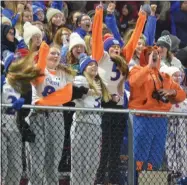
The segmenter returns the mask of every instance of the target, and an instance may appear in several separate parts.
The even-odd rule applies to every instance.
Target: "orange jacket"
[[[157,90],[161,88],[163,82],[163,88],[166,89],[172,89],[176,90],[177,94],[175,98],[174,99],[175,102],[181,102],[185,100],[186,96],[185,91],[181,89],[179,85],[174,82],[167,74],[161,73],[162,79],[163,77],[163,81],[162,83],[159,79],[159,73],[157,69],[150,69],[149,66],[142,67],[140,66],[134,66],[130,72],[129,78],[130,90],[129,109],[145,110],[156,111],[169,111],[172,105],[171,103],[167,103],[167,104],[152,98],[152,94],[155,89],[154,86],[154,82],[155,80],[156,88]]]
[[[102,35],[103,14],[103,10],[101,9],[96,9],[93,23],[92,32],[92,57],[97,61],[98,61],[102,58],[104,51],[104,47]],[[134,54],[135,49],[139,39],[142,33],[146,20],[146,15],[139,13],[139,17],[137,21],[135,29],[129,41],[122,50],[122,53],[128,63],[129,63]]]

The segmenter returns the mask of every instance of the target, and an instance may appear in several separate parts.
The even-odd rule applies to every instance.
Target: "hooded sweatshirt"
[[[7,50],[8,51],[15,52],[17,47],[17,44],[18,42],[16,38],[15,37],[14,42],[12,42],[8,41],[6,37],[10,29],[13,29],[14,31],[14,37],[15,35],[15,29],[12,27],[8,25],[1,25],[1,59],[3,59],[3,52]]]

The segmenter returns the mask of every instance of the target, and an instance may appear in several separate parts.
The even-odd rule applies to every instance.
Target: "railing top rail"
[[[117,113],[123,113],[140,114],[157,114],[164,115],[187,116],[187,113],[171,112],[164,112],[156,111],[140,110],[122,109],[113,109],[95,108],[79,108],[71,107],[49,106],[43,106],[27,105],[23,105],[22,109],[23,108],[30,109],[35,109],[52,110],[58,110],[79,111],[96,112],[100,112]],[[2,107],[10,107],[13,105],[11,104],[1,104]]]

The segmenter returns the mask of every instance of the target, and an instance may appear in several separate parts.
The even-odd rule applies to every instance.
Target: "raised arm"
[[[139,17],[137,21],[135,29],[130,39],[126,45],[122,50],[122,53],[128,63],[129,63],[131,59],[133,56],[134,52],[136,48],[136,46],[141,35],[146,21],[146,13],[142,10],[140,10],[139,15]]]
[[[100,4],[96,9],[93,23],[92,34],[92,58],[96,60],[98,62],[102,57],[104,53],[104,46],[102,37],[102,33],[103,17],[103,8]]]
[[[40,69],[42,74],[44,74],[45,68],[46,68],[46,64],[47,56],[49,52],[49,46],[44,42],[42,42],[42,43],[39,50],[39,58],[37,63],[37,67]],[[42,83],[44,80],[45,76],[43,76],[38,78],[34,81],[34,85],[36,85]]]
[[[114,12],[115,8],[115,4],[113,3],[109,3],[107,10],[107,14],[105,18],[105,23],[112,33],[115,39],[119,41],[120,45],[121,48],[122,46],[123,48],[124,44],[123,40],[122,40],[117,26],[116,19],[113,12]]]
[[[153,5],[155,4],[151,5],[151,15],[149,16],[148,17],[145,27],[144,34],[146,38],[146,43],[148,46],[152,46],[154,44],[155,36],[156,27],[157,19],[155,15],[156,10],[157,6],[158,5]]]

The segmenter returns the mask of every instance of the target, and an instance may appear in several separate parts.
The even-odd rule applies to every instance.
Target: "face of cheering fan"
[[[51,22],[52,20],[52,24],[55,24],[53,25],[60,27],[58,26],[65,25],[66,21],[65,17],[63,13],[57,13],[57,14],[53,16]]]
[[[139,39],[137,44],[136,47],[135,52],[137,57],[140,58],[140,55],[143,50],[145,45],[145,41],[143,39]]]
[[[79,24],[79,26],[87,32],[89,32],[91,27],[92,22],[91,21],[90,17],[88,15],[84,15],[81,20]]]
[[[109,52],[108,52],[110,56],[113,55],[120,55],[120,46],[118,45],[113,45],[109,48]]]
[[[72,53],[77,60],[78,58],[81,53],[85,53],[85,47],[84,46],[79,44],[79,45],[74,46],[72,49]]]
[[[41,44],[42,40],[42,36],[40,34],[36,34],[32,36],[32,46],[37,47],[39,47]]]
[[[97,63],[93,61],[94,62],[90,62],[87,66],[85,70],[85,71],[90,77],[94,79],[98,73],[98,67]]]
[[[60,49],[56,47],[51,47],[49,51],[49,53],[47,59],[47,68],[53,70],[55,70],[58,65],[60,62]]]

